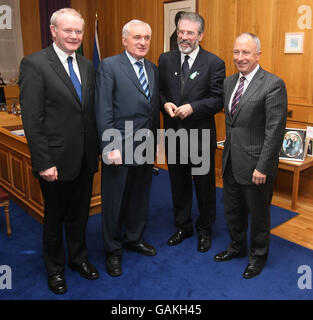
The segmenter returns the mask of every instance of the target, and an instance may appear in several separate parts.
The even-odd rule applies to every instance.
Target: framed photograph
[[[309,156],[313,156],[313,139],[309,139],[307,151],[307,155]]]
[[[297,161],[303,161],[305,156],[306,133],[306,129],[305,129],[286,128],[285,131],[283,143],[280,151],[279,158],[279,159]]]
[[[181,13],[186,12],[196,12],[196,0],[183,0],[179,1],[165,2],[164,5],[164,52],[168,51],[172,49],[177,48],[177,35],[175,19],[177,21]]]
[[[289,32],[285,33],[285,45],[284,52],[287,53],[303,53],[304,36],[304,32]]]

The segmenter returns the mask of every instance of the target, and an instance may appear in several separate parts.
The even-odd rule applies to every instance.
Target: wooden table
[[[279,169],[288,171],[292,172],[293,176],[292,187],[291,208],[296,209],[298,198],[300,180],[300,176],[301,172],[312,167],[313,165],[313,157],[308,157],[308,156],[303,160],[305,161],[298,161],[280,160],[279,163]]]
[[[279,169],[287,171],[292,172],[293,177],[292,184],[291,205],[291,209],[296,209],[298,199],[300,180],[300,176],[301,172],[312,167],[313,167],[313,157],[308,156],[302,161],[301,161],[279,160]],[[221,160],[220,162],[217,166],[217,170],[221,170],[219,171],[222,172],[222,167]],[[216,147],[221,151],[223,150],[223,146],[218,145],[220,146]]]
[[[33,176],[29,148],[25,137],[12,134],[12,130],[22,129],[22,120],[20,117],[1,111],[0,114],[0,186],[8,192],[12,198],[18,202],[23,208],[38,220],[42,222],[44,214],[44,204],[38,179]],[[90,205],[90,214],[101,212],[101,206],[100,169],[96,174],[94,178],[92,197]]]

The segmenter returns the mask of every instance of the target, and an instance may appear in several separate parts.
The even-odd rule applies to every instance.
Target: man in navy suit
[[[148,24],[139,20],[132,20],[123,27],[122,34],[122,41],[125,48],[124,53],[102,60],[96,75],[96,116],[103,160],[102,167],[102,209],[104,246],[106,253],[106,268],[109,275],[118,276],[122,274],[121,259],[123,248],[135,251],[145,255],[152,256],[156,254],[156,249],[142,240],[147,221],[149,198],[152,177],[156,132],[159,127],[159,83],[157,67],[144,58],[149,51],[151,36],[151,29]],[[136,156],[136,152],[139,148],[143,148],[142,157]],[[143,135],[143,139],[137,139],[139,135]]]
[[[88,262],[85,235],[92,191],[93,175],[98,169],[98,156],[99,152],[94,109],[94,68],[92,62],[75,53],[82,43],[84,27],[84,21],[80,14],[73,9],[67,8],[55,12],[52,16],[50,28],[54,41],[52,46],[23,58],[20,69],[20,98],[23,124],[31,156],[33,174],[39,179],[44,201],[43,248],[43,255],[48,274],[48,286],[55,294],[63,294],[67,289],[64,276],[65,252],[63,240],[63,226],[64,224],[68,250],[69,264],[71,268],[78,271],[81,276],[90,279],[98,279],[98,272],[95,267]]]
[[[197,141],[199,148],[199,154],[208,152],[207,161],[210,166],[209,171],[194,175],[193,170],[196,166],[189,155],[185,165],[179,162],[180,150],[179,145],[176,146],[177,154],[176,163],[169,163],[169,157],[173,148],[167,142],[165,146],[172,191],[175,222],[178,231],[168,239],[168,245],[173,246],[178,245],[186,238],[193,235],[193,227],[191,215],[192,201],[192,181],[194,181],[199,210],[200,214],[196,223],[196,228],[198,235],[198,252],[205,252],[211,247],[211,229],[215,220],[216,210],[215,163],[216,135],[214,115],[222,109],[222,97],[223,81],[225,77],[225,66],[223,61],[213,54],[202,49],[199,45],[204,33],[204,19],[196,13],[185,13],[179,19],[177,32],[178,40],[178,49],[162,54],[159,59],[160,87],[161,110],[164,116],[164,129],[173,129],[177,132],[180,128],[185,130],[188,136],[186,144],[191,148]],[[202,141],[202,129],[210,129],[210,137],[206,141]],[[198,140],[192,141],[190,132],[194,129],[198,129]]]

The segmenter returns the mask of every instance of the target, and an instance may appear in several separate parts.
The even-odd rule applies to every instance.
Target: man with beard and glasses
[[[191,216],[192,200],[192,181],[194,181],[196,194],[198,202],[199,216],[196,223],[196,228],[198,235],[198,252],[205,252],[211,247],[211,229],[215,220],[216,210],[215,164],[216,135],[214,115],[223,108],[222,99],[223,81],[225,77],[225,64],[220,58],[200,47],[199,43],[204,37],[204,19],[196,13],[189,12],[182,15],[178,22],[177,35],[178,49],[162,54],[159,59],[161,109],[164,116],[164,129],[172,129],[176,133],[183,130],[187,133],[187,141],[180,141],[176,139],[176,149],[166,140],[165,147],[171,184],[175,222],[177,230],[169,239],[167,243],[170,247],[177,245],[186,238],[193,235],[193,225]],[[207,159],[210,164],[208,172],[202,172],[198,175],[193,174],[193,168],[198,167],[188,155],[183,154],[183,147],[179,148],[181,144],[186,144],[188,148],[192,146],[198,142],[199,154],[205,153],[209,149]],[[210,129],[210,139],[202,141],[202,129]],[[197,140],[191,141],[191,132],[194,128],[199,130]],[[175,152],[176,160],[175,164],[168,159]]]

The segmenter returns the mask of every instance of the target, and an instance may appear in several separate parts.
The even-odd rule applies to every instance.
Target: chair
[[[11,236],[12,232],[11,233],[11,228],[9,212],[9,196],[0,186],[0,207],[4,207],[4,210],[6,221],[7,232],[8,236]]]
[[[4,89],[4,87],[0,87],[0,104],[6,104],[6,99]]]

